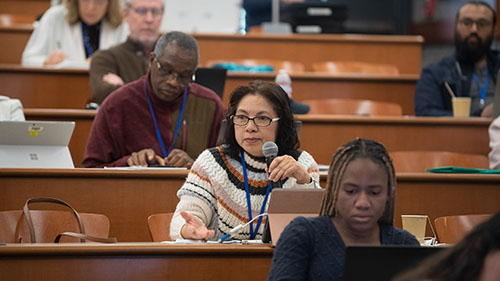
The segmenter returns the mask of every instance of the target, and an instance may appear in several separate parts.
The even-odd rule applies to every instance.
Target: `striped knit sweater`
[[[180,216],[180,211],[185,211],[197,217],[210,229],[215,230],[214,240],[218,239],[229,232],[232,228],[249,221],[248,211],[242,166],[240,157],[234,159],[225,154],[222,146],[205,150],[195,161],[185,182],[177,194],[180,199],[171,223],[170,234],[172,239],[182,238],[179,231],[186,221]],[[245,159],[251,199],[252,217],[259,215],[266,193],[268,182],[268,176],[265,170],[266,166],[265,157],[255,157],[245,153]],[[314,181],[319,182],[318,166],[312,156],[305,151],[301,151],[297,161],[309,172]],[[314,188],[314,182],[307,184],[296,184],[296,178],[287,178],[282,184],[283,188]],[[246,226],[234,239],[250,239],[250,227]],[[263,221],[257,233],[256,239],[260,239],[263,232],[265,219]],[[253,223],[255,229],[257,222]]]

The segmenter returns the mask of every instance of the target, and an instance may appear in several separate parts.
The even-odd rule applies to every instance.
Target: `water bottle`
[[[285,69],[281,69],[277,75],[275,79],[275,83],[276,83],[288,94],[289,98],[292,98],[292,85],[291,78]]]

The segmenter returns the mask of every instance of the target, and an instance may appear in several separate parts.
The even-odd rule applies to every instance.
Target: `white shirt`
[[[0,96],[0,121],[24,121],[25,119],[21,102],[17,99],[11,99],[8,97],[4,96]]]
[[[22,55],[22,65],[39,67],[43,65],[45,58],[57,48],[60,49],[69,56],[64,63],[69,66],[74,65],[80,66],[87,65],[85,61],[86,57],[83,42],[81,23],[79,22],[70,26],[66,20],[67,10],[64,6],[58,5],[48,9],[40,20],[41,21],[35,23],[35,28]],[[107,21],[103,19],[100,37],[100,49],[106,49],[125,41],[129,33],[128,25],[124,22],[116,28],[111,27]]]

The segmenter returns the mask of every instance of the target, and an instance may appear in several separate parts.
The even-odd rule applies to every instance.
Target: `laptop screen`
[[[350,246],[346,248],[344,267],[344,272],[343,281],[363,281],[367,280],[380,281],[389,281],[398,274],[413,268],[420,262],[444,248],[442,247],[388,246]]]
[[[195,78],[194,82],[201,85],[206,87],[212,90],[222,99],[223,95],[226,77],[227,69],[217,68],[197,68],[195,74]]]
[[[69,142],[75,126],[75,122],[28,121],[2,121],[0,124],[0,168],[74,168],[73,162],[68,147]]]

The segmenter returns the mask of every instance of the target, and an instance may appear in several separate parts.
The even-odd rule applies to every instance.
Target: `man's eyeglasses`
[[[139,15],[142,16],[146,16],[150,11],[153,16],[154,17],[161,16],[163,13],[163,9],[154,8],[136,7],[138,8],[133,8],[133,11]]]
[[[474,25],[475,23],[478,29],[482,29],[490,27],[492,23],[490,21],[483,19],[475,20],[468,18],[466,18],[461,20],[460,19],[459,23],[468,28],[470,28]]]
[[[231,115],[230,118],[235,125],[240,126],[246,126],[251,119],[257,127],[267,127],[271,125],[271,123],[280,120],[280,118],[271,118],[264,116],[258,116],[251,118],[247,116],[243,115]]]
[[[166,67],[162,67],[156,57],[155,59],[156,65],[158,69],[159,75],[167,80],[173,79],[177,79],[180,83],[185,84],[187,84],[192,81],[192,78],[194,73],[192,73],[185,75],[175,72]]]

